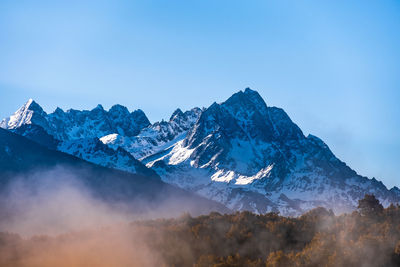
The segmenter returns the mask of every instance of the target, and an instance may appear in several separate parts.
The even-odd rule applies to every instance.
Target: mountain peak
[[[247,87],[243,92],[244,95],[248,97],[262,98],[256,90],[252,90],[251,88]]]
[[[21,107],[21,109],[34,111],[43,112],[43,110],[41,106],[31,98]]]
[[[135,110],[131,113],[137,116],[143,116],[147,118],[144,112],[142,111],[144,110],[138,109]]]
[[[43,117],[47,115],[43,110],[41,106],[32,99],[30,99],[11,116],[1,121],[0,126],[7,129],[14,129],[24,124],[30,124],[35,123],[43,127],[45,124]]]
[[[138,125],[140,125],[140,128],[143,128],[148,126],[149,124],[150,126],[150,122],[145,114],[141,109],[137,109],[131,113],[132,116],[135,120]]]
[[[29,100],[23,105],[25,106],[29,106],[30,104],[36,102],[31,98],[27,99]]]
[[[223,103],[223,105],[229,109],[237,110],[243,108],[247,109],[248,108],[255,109],[262,113],[264,116],[266,113],[267,105],[257,91],[255,91],[247,87],[244,91],[240,91],[234,94]]]
[[[125,106],[118,104],[116,104],[112,106],[109,110],[109,112],[115,114],[113,113],[118,114],[129,114],[129,110]]]
[[[244,91],[244,93],[257,93],[257,91],[253,90],[249,87],[246,87]]]
[[[158,172],[163,180],[223,203],[235,210],[250,210],[261,213],[279,210],[286,215],[296,215],[318,204],[332,209],[337,202],[341,211],[353,207],[357,200],[366,192],[373,193],[386,202],[400,199],[400,189],[394,188],[389,191],[375,179],[370,180],[360,176],[337,158],[322,140],[312,135],[305,136],[301,130],[283,109],[267,105],[258,92],[246,87],[221,103],[214,103],[206,109],[193,108],[184,112],[179,108],[174,111],[169,121],[162,121],[151,124],[143,111],[139,109],[131,112],[123,105],[114,105],[107,112],[100,104],[92,110],[71,110],[62,115],[60,107],[50,114],[46,114],[34,100],[30,99],[13,115],[0,122],[0,126],[49,146],[47,135],[53,136],[56,141],[56,149],[75,155],[97,164],[133,171],[139,166],[130,153]],[[226,190],[221,186],[226,182]]]
[[[100,104],[99,104],[92,110],[104,110],[103,106]]]
[[[60,107],[57,107],[54,112],[54,114],[60,115],[64,114],[63,108],[62,110]]]
[[[177,108],[173,113],[170,118],[170,121],[174,120],[176,118],[185,116],[184,115],[184,114],[180,108]]]

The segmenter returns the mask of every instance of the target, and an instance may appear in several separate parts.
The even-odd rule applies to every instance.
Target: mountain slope
[[[202,113],[195,125],[190,129],[186,137],[166,153],[148,163],[161,177],[164,181],[198,193],[206,197],[220,202],[235,210],[250,210],[255,212],[278,211],[286,215],[297,215],[315,206],[324,206],[337,212],[348,211],[354,208],[358,200],[366,193],[374,193],[383,203],[398,202],[400,198],[395,189],[390,191],[380,182],[362,177],[337,158],[323,141],[313,135],[305,136],[297,125],[293,123],[283,110],[275,107],[268,107],[258,93],[250,89],[237,93],[221,104],[214,103]]]
[[[141,129],[147,127],[150,123],[144,113],[140,109],[130,113],[127,108],[120,105],[114,105],[109,111],[105,111],[101,105],[90,111],[85,110],[81,111],[71,109],[65,112],[58,108],[52,113],[48,114],[34,101],[30,99],[10,117],[5,119],[0,122],[1,127],[12,131],[49,148],[61,151],[70,154],[99,165],[145,175],[157,175],[152,171],[147,168],[129,153],[120,148],[113,150],[103,144],[98,138],[106,135],[119,133],[127,137],[137,135]]]
[[[229,211],[223,205],[213,202],[170,185],[166,184],[156,177],[152,177],[144,176],[102,167],[82,160],[73,156],[58,151],[50,150],[38,144],[23,137],[0,128],[0,193],[7,189],[8,184],[13,182],[16,178],[27,177],[27,178],[36,176],[33,174],[55,169],[54,175],[62,177],[75,177],[92,193],[97,197],[107,201],[115,202],[116,201],[128,204],[132,211],[140,213],[151,211],[156,212],[156,211],[178,215],[184,211],[188,211],[194,214],[206,213],[215,210],[225,212]]]
[[[155,172],[147,167],[122,148],[117,146],[115,150],[104,144],[97,138],[84,138],[82,139],[77,139],[69,141],[65,141],[58,145],[57,150],[73,155],[82,159],[105,167],[117,169],[137,174],[148,176],[158,176]]]
[[[186,134],[190,127],[194,125],[201,113],[201,109],[197,108],[194,108],[183,113],[179,108],[173,113],[169,121],[165,121],[157,122],[145,128],[136,136],[128,137],[118,134],[113,134],[105,136],[99,139],[104,143],[115,149],[120,146],[132,154],[136,158],[142,160],[159,152],[169,147],[185,137]]]
[[[65,112],[58,108],[52,113],[48,114],[34,101],[30,99],[10,117],[0,121],[0,127],[13,131],[51,149],[62,151],[99,165],[145,175],[156,175],[153,171],[147,168],[138,160],[154,154],[165,149],[183,138],[188,130],[196,121],[201,113],[201,109],[197,108],[184,112],[178,109],[173,113],[169,121],[157,122],[151,125],[143,112],[139,110],[130,113],[126,107],[119,105],[112,106],[108,112],[100,105],[90,111],[85,110],[81,111],[71,109]]]
[[[108,112],[100,105],[93,109],[80,111],[71,109],[65,112],[58,107],[53,113],[47,114],[34,100],[30,99],[11,116],[5,119],[0,122],[0,127],[13,130],[27,124],[32,124],[40,126],[49,134],[56,139],[61,141],[74,139],[99,137],[114,133],[119,133],[126,136],[136,136],[141,130],[151,124],[142,110],[137,110],[130,113],[127,108],[120,105],[114,105]]]
[[[49,115],[35,102],[30,100],[11,117],[2,121],[0,125],[50,148],[57,149],[100,165],[147,175],[154,171],[166,182],[196,193],[221,203],[235,210],[248,210],[260,213],[271,211],[279,211],[285,215],[297,215],[317,206],[331,208],[336,212],[350,211],[357,205],[357,201],[367,193],[375,194],[384,205],[400,201],[400,190],[396,188],[389,190],[379,181],[361,176],[336,157],[325,143],[317,137],[312,135],[305,136],[302,131],[290,118],[283,109],[268,106],[257,92],[248,88],[233,95],[223,103],[214,103],[206,109],[195,108],[184,113],[178,108],[168,120],[150,124],[142,111],[130,113],[124,106],[116,105],[107,112],[100,105],[91,111],[63,111],[59,109]],[[143,164],[152,169],[146,169]]]

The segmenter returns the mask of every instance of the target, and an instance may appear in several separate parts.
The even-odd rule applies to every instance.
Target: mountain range
[[[356,207],[357,201],[367,193],[376,195],[384,205],[400,202],[400,190],[396,187],[388,190],[382,182],[359,175],[334,155],[327,145],[319,138],[310,134],[306,136],[281,108],[268,106],[258,92],[248,88],[234,94],[223,103],[214,103],[207,108],[194,108],[184,112],[178,108],[167,121],[150,123],[144,112],[140,110],[131,112],[125,107],[116,104],[107,111],[100,105],[93,109],[80,111],[71,109],[67,111],[58,108],[52,113],[46,113],[36,102],[31,99],[11,116],[0,122],[0,127],[38,143],[50,150],[57,150],[105,167],[112,168],[147,177],[160,177],[162,181],[221,204],[232,210],[246,210],[258,213],[279,212],[284,215],[295,216],[318,206],[329,208],[338,213],[351,211]]]
[[[117,208],[138,216],[168,216],[177,216],[189,211],[193,214],[204,214],[212,211],[229,212],[223,205],[163,182],[156,174],[152,176],[132,173],[111,168],[103,167],[62,152],[50,149],[19,135],[0,128],[0,209],[4,216],[9,210],[9,215],[14,212],[12,204],[8,202],[7,195],[19,195],[13,189],[15,185],[19,186],[23,185],[34,193],[38,186],[44,186],[51,191],[57,185],[61,185],[73,182],[81,191],[85,191],[97,200],[113,205]],[[45,181],[50,176],[52,184]],[[0,219],[0,224],[6,217]]]

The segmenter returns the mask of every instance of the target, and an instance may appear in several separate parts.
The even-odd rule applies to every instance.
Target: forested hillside
[[[91,230],[54,237],[43,236],[24,239],[15,234],[4,233],[0,234],[0,266],[216,266],[220,267],[225,266],[400,266],[400,205],[392,205],[384,209],[374,196],[367,195],[364,199],[359,201],[358,211],[338,216],[323,208],[317,208],[297,218],[282,217],[275,213],[260,215],[244,212],[226,215],[215,213],[194,218],[187,214],[175,219],[164,219],[134,222],[128,225],[113,226],[108,228]]]

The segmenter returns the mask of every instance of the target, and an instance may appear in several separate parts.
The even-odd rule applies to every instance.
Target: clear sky
[[[381,180],[388,186],[400,185],[400,26],[400,1],[205,1],[84,1],[13,1],[1,0],[0,5],[0,118],[10,115],[29,98],[35,99],[46,111],[51,112],[58,106],[62,108],[90,109],[101,103],[106,109],[116,102],[125,105],[131,110],[142,108],[151,121],[168,118],[175,108],[187,109],[196,106],[209,106],[213,101],[221,102],[238,90],[250,87],[260,93],[268,105],[282,107],[306,134],[311,133],[323,139],[337,156],[361,174]]]

